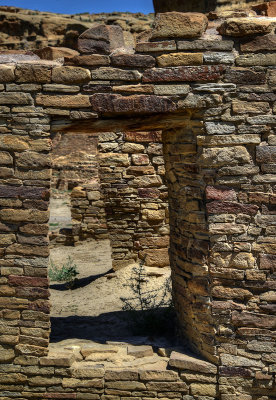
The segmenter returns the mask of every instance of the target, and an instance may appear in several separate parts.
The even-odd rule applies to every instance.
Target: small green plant
[[[164,283],[158,287],[152,290],[147,289],[146,285],[149,282],[144,265],[144,261],[142,259],[138,267],[134,267],[130,280],[125,286],[129,287],[133,294],[131,297],[121,297],[121,301],[123,302],[123,311],[127,311],[127,320],[134,334],[145,334],[154,335],[167,334],[171,335],[174,328],[174,313],[171,295],[171,278],[166,279]]]
[[[66,262],[60,267],[59,267],[54,263],[52,259],[50,259],[49,274],[49,276],[52,281],[65,282],[66,286],[70,289],[72,289],[75,285],[76,281],[76,277],[79,273],[76,265],[70,256],[68,256],[68,258]]]

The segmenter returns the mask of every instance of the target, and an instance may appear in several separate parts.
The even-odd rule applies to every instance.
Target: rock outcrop
[[[0,6],[0,50],[17,50],[21,49],[28,50],[40,49],[49,46],[61,46],[76,49],[78,36],[96,24],[117,25],[123,29],[125,37],[125,42],[133,47],[133,41],[139,33],[146,31],[150,29],[153,21],[153,14],[146,15],[139,13],[135,14],[129,13],[92,14],[86,13],[72,15],[68,14],[58,14],[47,12],[42,12],[12,7]]]

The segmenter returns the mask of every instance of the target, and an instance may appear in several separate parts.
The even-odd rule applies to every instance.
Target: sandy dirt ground
[[[137,264],[122,269],[116,272],[112,272],[112,260],[111,249],[109,240],[96,241],[90,240],[76,246],[60,246],[52,248],[50,255],[51,262],[59,268],[67,262],[69,256],[77,267],[78,275],[75,287],[70,291],[63,282],[51,282],[50,288],[52,309],[51,310],[52,331],[51,342],[59,342],[65,339],[80,339],[101,341],[112,340],[120,340],[140,344],[148,342],[147,332],[142,336],[139,332],[139,337],[133,333],[132,323],[129,319],[129,314],[122,310],[125,303],[121,298],[130,298],[136,295],[131,288],[134,274],[133,268],[138,268]],[[68,198],[54,198],[51,202],[51,219],[52,227],[60,227],[69,226],[71,217]],[[170,270],[166,268],[150,268],[146,267],[146,280],[143,284],[143,291],[148,292],[162,288],[170,275]],[[163,293],[162,289],[158,295],[158,299]],[[161,332],[159,340],[163,341]]]

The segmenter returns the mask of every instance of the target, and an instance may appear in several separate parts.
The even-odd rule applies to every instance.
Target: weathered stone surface
[[[259,34],[264,34],[269,33],[275,28],[275,24],[276,20],[271,18],[272,19],[258,18],[230,18],[225,21],[218,29],[219,33],[223,35],[236,37],[240,37]]]
[[[89,98],[92,106],[92,110],[97,112],[122,113],[158,113],[174,111],[176,108],[175,103],[171,100],[165,97],[161,97],[152,95],[134,95],[126,97],[120,95],[110,94],[95,94]]]
[[[194,395],[199,395],[204,396],[215,397],[217,394],[217,388],[215,384],[194,383],[193,383],[191,385],[191,394]]]
[[[181,67],[161,68],[147,69],[143,75],[143,82],[174,82],[172,81],[180,82],[197,81],[210,82],[218,80],[223,70],[223,66],[185,66]]]
[[[19,93],[5,92],[1,92],[0,95],[0,105],[31,105],[33,102],[31,95],[27,93]]]
[[[36,50],[35,53],[37,55],[42,59],[49,60],[54,60],[65,57],[70,57],[77,56],[79,53],[77,51],[70,48],[62,47],[53,47],[48,46],[41,49]]]
[[[77,95],[73,96],[69,95],[53,95],[55,96],[45,95],[41,94],[36,97],[36,101],[37,105],[40,105],[48,107],[56,107],[73,108],[77,108],[90,107],[90,105],[89,96],[83,95]],[[0,95],[0,102],[1,100],[1,93]]]
[[[107,55],[95,54],[91,54],[89,55],[76,55],[73,57],[65,57],[65,61],[64,64],[66,65],[87,66],[105,66],[110,64],[110,59]]]
[[[276,161],[276,146],[258,146],[256,149],[256,159],[258,162],[265,163],[275,163]]]
[[[222,364],[226,366],[233,367],[263,367],[264,365],[261,361],[247,358],[245,357],[238,356],[227,354],[222,354],[221,357]]]
[[[126,67],[131,68],[135,67],[142,68],[151,68],[155,66],[155,58],[149,55],[127,54],[117,54],[112,56],[111,57],[111,63],[116,66],[121,67]]]
[[[24,64],[20,64],[16,66],[16,67],[15,73],[16,81],[21,83],[25,82],[40,83],[50,83],[51,81],[51,67],[47,65],[40,65]]]
[[[159,95],[184,95],[188,94],[190,90],[190,86],[188,85],[184,85],[178,84],[180,85],[154,85],[154,94]]]
[[[256,36],[255,38],[248,41],[244,43],[241,43],[241,48],[242,52],[247,52],[268,51],[275,51],[276,49],[276,35],[272,34],[268,34],[270,35],[260,36]]]
[[[256,54],[248,54],[242,55],[236,58],[236,64],[239,66],[275,66],[276,64],[276,55],[273,53],[265,53],[263,54],[260,53]]]
[[[261,72],[255,71],[245,68],[228,68],[226,72],[225,77],[225,81],[228,82],[239,84],[244,84],[242,85],[250,84],[248,85],[254,84],[258,85],[259,84],[264,84],[266,80],[266,76],[265,72]]]
[[[0,198],[6,197],[9,198],[15,198],[17,197],[25,199],[39,199],[48,200],[50,195],[49,189],[45,188],[38,187],[20,186],[12,186],[10,187],[6,185],[0,185]]]
[[[92,71],[91,76],[92,74],[92,79],[105,80],[110,80],[133,81],[139,81],[141,78],[141,73],[136,70],[125,70],[117,68],[105,67],[100,67],[99,69],[95,70]]]
[[[86,69],[78,67],[74,67],[67,66],[63,67],[59,67],[53,68],[52,73],[52,81],[56,83],[69,84],[83,84],[89,82],[91,78],[90,71]]]
[[[271,315],[253,313],[251,312],[243,312],[241,313],[237,312],[233,312],[232,317],[232,322],[235,326],[248,327],[260,328],[267,329],[275,329],[276,323],[276,317]]]
[[[201,40],[185,41],[178,41],[177,43],[179,51],[180,50],[195,50],[200,51],[198,50],[221,51],[232,51],[234,43],[234,42],[230,40],[229,41],[223,40],[225,41],[215,40],[207,40],[199,39]]]
[[[219,214],[221,213],[238,214],[240,213],[250,215],[255,215],[258,211],[259,207],[254,205],[250,205],[237,203],[233,202],[228,202],[214,201],[212,202],[207,204],[207,212],[210,214]]]
[[[205,31],[208,22],[207,18],[204,14],[190,13],[186,13],[170,12],[168,13],[161,13],[156,16],[154,28],[152,34],[152,39],[175,38],[192,38],[199,37]]]
[[[212,295],[214,298],[227,299],[232,300],[230,299],[235,299],[244,300],[253,297],[253,294],[247,290],[238,288],[231,288],[220,286],[214,286],[211,291]]]
[[[78,49],[81,53],[100,54],[109,54],[116,49],[125,47],[124,37],[123,32],[120,26],[110,25],[101,25],[99,24],[87,30],[80,35],[78,42]]]
[[[28,222],[37,222],[41,223],[49,221],[48,220],[49,216],[48,212],[35,210],[34,209],[26,210],[6,209],[2,209],[0,212],[1,219],[4,221],[19,222],[23,221]]]
[[[235,57],[233,53],[227,52],[207,52],[203,54],[204,63],[207,64],[230,64],[230,65],[234,64],[235,61]]]
[[[175,352],[172,352],[169,362],[169,365],[176,368],[183,370],[187,370],[199,372],[212,374],[216,374],[217,372],[217,367],[214,365],[208,362],[189,356],[188,355]]]
[[[210,166],[210,165],[214,166],[235,165],[239,163],[245,164],[250,162],[250,156],[248,152],[245,147],[241,146],[237,146],[233,147],[215,148],[210,148],[204,149],[199,161],[202,165],[206,166]]]
[[[176,51],[177,47],[176,46],[176,42],[173,40],[167,40],[167,41],[147,42],[141,42],[137,43],[136,47],[136,51],[141,53],[152,52],[172,51]]]
[[[153,356],[153,350],[151,346],[128,346],[127,350],[127,354],[135,357],[136,358],[140,358],[144,357]]]
[[[140,258],[145,260],[145,265],[152,267],[156,267],[161,268],[168,266],[169,266],[170,262],[169,261],[168,249],[166,248],[164,249],[148,249],[139,253]]]
[[[8,82],[13,82],[15,77],[15,76],[14,72],[15,68],[14,66],[2,65],[0,63],[0,79],[1,83]]]
[[[175,66],[188,65],[202,65],[203,63],[203,54],[201,53],[183,53],[179,52],[181,53],[175,53],[165,54],[157,57],[157,63],[159,67]]]
[[[206,189],[206,199],[209,200],[228,201],[236,201],[237,199],[237,195],[235,191],[235,190],[227,188],[228,187],[221,187],[207,186]]]

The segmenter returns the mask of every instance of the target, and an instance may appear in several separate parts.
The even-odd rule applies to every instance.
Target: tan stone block
[[[216,385],[209,384],[193,383],[192,383],[190,387],[192,396],[193,395],[198,395],[203,396],[216,397],[217,393],[217,389]]]
[[[239,114],[247,114],[245,113],[254,114],[265,114],[269,112],[270,108],[269,103],[265,102],[250,102],[237,100],[233,100],[232,103],[232,109],[234,113]]]
[[[0,244],[3,246],[11,244],[16,241],[16,236],[13,234],[0,234]]]
[[[0,151],[0,164],[5,165],[12,165],[13,163],[13,158],[10,153],[2,151]]]
[[[167,248],[163,249],[148,249],[140,252],[138,256],[142,259],[145,259],[145,265],[155,267],[161,267],[159,268],[165,267],[170,265],[169,257]]]
[[[241,252],[240,253],[234,254],[232,258],[231,259],[229,267],[233,268],[242,269],[250,269],[254,268],[255,264],[256,263],[255,258],[251,253]]]
[[[247,290],[239,288],[229,288],[221,286],[215,286],[211,291],[213,297],[218,298],[231,300],[232,299],[242,299],[240,300],[248,299],[254,296],[253,295],[253,294]]]
[[[139,153],[144,152],[145,148],[143,145],[135,143],[124,143],[122,147],[122,152],[125,153]]]
[[[51,81],[51,66],[43,65],[21,64],[17,64],[15,72],[16,82],[20,82],[21,83],[25,82],[38,83],[50,83]]]
[[[25,210],[7,209],[3,209],[1,210],[0,211],[0,217],[3,221],[16,222],[38,222],[40,223],[47,222],[49,218],[49,212],[47,211],[41,211],[33,209]]]
[[[19,105],[32,104],[33,102],[32,96],[28,93],[24,93],[18,92],[17,93],[11,92],[1,92],[0,95],[0,106],[3,105]]]
[[[62,386],[65,388],[95,388],[102,389],[103,387],[103,379],[89,379],[89,380],[70,378],[64,378],[62,381]]]
[[[60,385],[62,382],[62,378],[58,378],[54,376],[50,377],[40,376],[37,376],[33,377],[29,377],[28,382],[29,385],[32,386],[41,386],[39,387],[47,386],[51,386]]]
[[[267,53],[263,54],[250,54],[242,55],[236,58],[236,65],[241,66],[272,66],[276,65],[276,54],[274,53]]]
[[[36,97],[36,101],[37,105],[45,106],[50,107],[76,108],[91,107],[91,102],[90,104],[89,96],[78,94],[80,95],[56,95],[52,96],[48,95],[43,95],[41,94]]]
[[[4,65],[0,65],[0,82],[3,83],[9,82],[13,82],[15,78],[15,76],[14,72],[15,68],[14,66]]]
[[[250,35],[263,34],[269,33],[275,28],[275,24],[276,20],[271,18],[271,19],[246,17],[244,18],[230,18],[225,21],[218,29],[219,33],[222,35],[237,37],[241,37]]]
[[[105,375],[105,371],[104,368],[97,366],[93,363],[85,362],[86,363],[80,362],[76,362],[71,366],[70,370],[73,378],[83,379],[94,378],[101,378]]]
[[[11,296],[15,295],[15,288],[5,285],[0,285],[0,296]]]
[[[147,209],[142,211],[142,218],[143,220],[156,221],[163,221],[165,218],[165,210],[151,210]]]
[[[4,362],[8,363],[12,361],[13,360],[15,356],[15,352],[14,350],[10,348],[6,348],[1,345],[0,346],[0,359],[2,363]]]
[[[1,135],[0,138],[0,148],[5,150],[20,151],[28,150],[29,148],[29,144],[27,139],[23,137],[14,135]]]
[[[192,38],[199,37],[204,32],[207,27],[208,22],[207,18],[204,14],[196,13],[189,13],[169,12],[167,13],[162,13],[157,15],[155,19],[155,25],[152,34],[152,39],[161,38]]]
[[[250,155],[247,150],[244,146],[236,146],[232,147],[214,148],[209,148],[203,149],[203,152],[199,159],[200,164],[210,167],[217,167],[227,165],[225,166],[232,165],[236,165],[239,163],[245,164],[249,164],[251,160]]]
[[[205,373],[211,374],[215,374],[217,373],[217,369],[216,365],[210,363],[194,357],[189,356],[185,354],[174,352],[172,352],[169,363],[170,366],[175,367],[182,370],[187,370]]]
[[[151,371],[150,370],[148,371],[140,371],[139,373],[140,375],[140,379],[144,381],[177,381],[179,378],[177,372],[168,370],[169,371],[157,371],[159,370],[153,371],[155,370]]]
[[[91,74],[89,70],[80,67],[66,66],[61,66],[63,67],[59,67],[53,68],[52,73],[52,81],[56,83],[66,84],[70,85],[75,84],[83,84],[89,82],[91,79]]]
[[[157,58],[157,62],[159,67],[177,66],[186,65],[202,65],[203,63],[203,54],[201,53],[172,53],[168,54],[165,54],[158,57]]]
[[[154,353],[153,352],[152,346],[128,346],[127,349],[127,354],[136,358],[140,358],[153,356]]]

